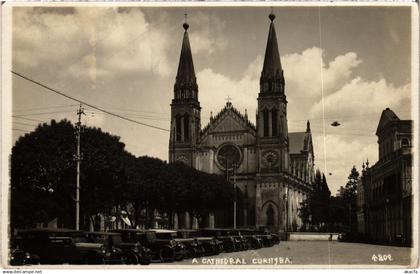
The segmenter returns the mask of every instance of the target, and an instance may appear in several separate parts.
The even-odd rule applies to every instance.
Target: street
[[[222,253],[216,256],[189,259],[169,264],[188,265],[260,265],[271,266],[276,265],[280,267],[294,265],[375,265],[379,267],[383,265],[397,265],[402,267],[410,265],[410,248],[390,246],[353,243],[347,243],[332,241],[284,241],[277,245],[272,247],[231,253]]]

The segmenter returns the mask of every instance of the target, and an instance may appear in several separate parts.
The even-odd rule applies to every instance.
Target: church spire
[[[197,100],[198,85],[197,87],[195,72],[189,39],[188,32],[189,25],[186,21],[183,25],[184,33],[181,51],[179,62],[178,69],[176,77],[175,88],[176,97],[180,99],[193,99]]]
[[[284,84],[283,70],[281,65],[275,28],[274,23],[275,15],[272,13],[270,13],[269,18],[271,22],[270,24],[268,37],[265,54],[264,60],[263,69],[261,73],[260,84],[260,89],[262,93],[265,92],[269,93],[278,92],[283,92]]]

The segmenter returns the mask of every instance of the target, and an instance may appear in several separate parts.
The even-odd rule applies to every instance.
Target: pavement
[[[300,265],[308,267],[310,265],[318,266],[322,267],[347,265],[349,267],[365,266],[382,268],[382,266],[408,268],[411,261],[411,248],[357,243],[346,243],[334,241],[284,241],[277,245],[262,249],[228,253],[222,253],[216,256],[204,257],[193,259],[187,259],[179,262],[175,262],[167,265],[183,265],[232,266],[230,265],[247,266],[254,265],[259,266],[284,267]]]

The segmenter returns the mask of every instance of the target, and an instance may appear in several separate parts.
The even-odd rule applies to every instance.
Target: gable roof
[[[218,126],[228,115],[231,115],[236,118],[237,122],[241,124],[243,128],[245,128],[249,130],[254,134],[256,134],[256,128],[254,124],[252,124],[252,122],[248,120],[248,118],[247,114],[243,115],[235,108],[232,105],[232,103],[228,102],[225,106],[215,117],[211,117],[209,123],[203,128],[202,133],[201,131],[203,137]]]

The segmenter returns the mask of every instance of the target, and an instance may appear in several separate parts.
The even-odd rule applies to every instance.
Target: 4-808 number
[[[391,261],[393,260],[391,254],[373,254],[371,258],[373,262],[382,262]]]

